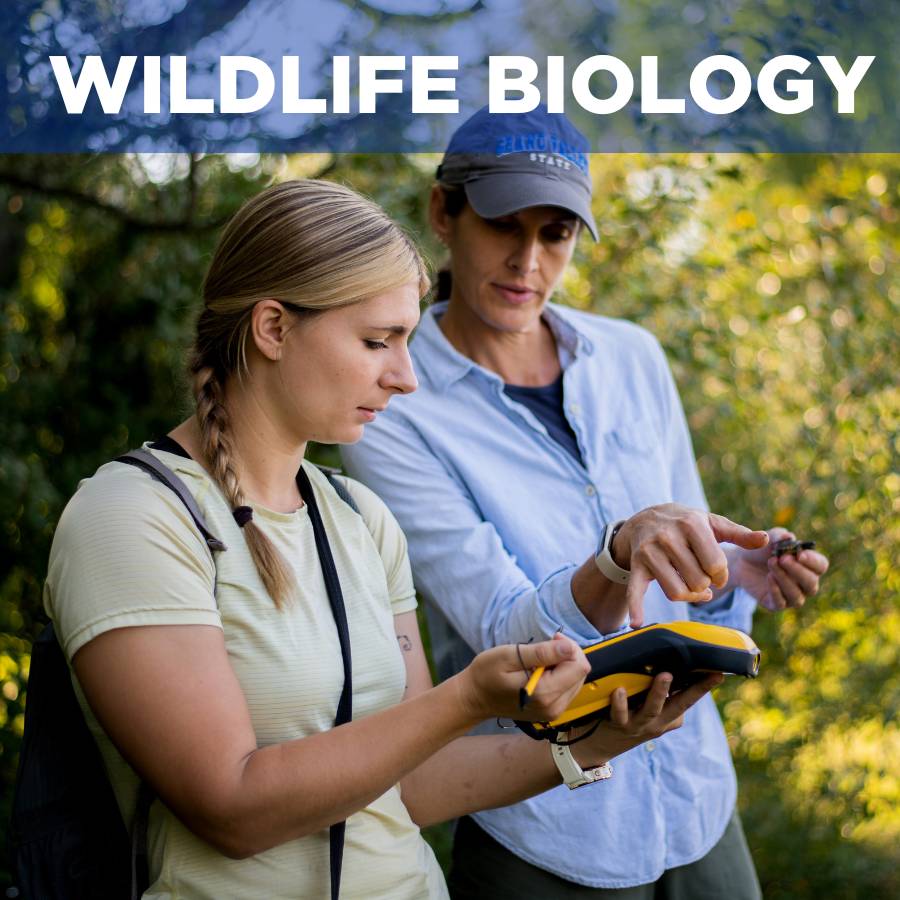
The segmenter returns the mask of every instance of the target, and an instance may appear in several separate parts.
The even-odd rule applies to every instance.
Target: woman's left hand
[[[760,606],[772,611],[802,607],[807,598],[818,593],[821,578],[829,568],[829,560],[824,555],[813,550],[803,550],[796,556],[789,554],[774,556],[771,549],[777,541],[787,538],[795,539],[795,535],[784,528],[776,527],[768,531],[770,540],[767,546],[754,550],[739,550],[736,561],[737,569],[735,582],[754,596]]]
[[[462,707],[473,716],[476,722],[497,716],[535,721],[550,721],[561,715],[582,686],[591,668],[581,648],[571,639],[557,633],[552,640],[516,645],[499,645],[479,653],[467,667],[454,678],[460,684]],[[538,667],[544,670],[525,709],[521,705],[521,692],[531,673]]]
[[[593,766],[611,759],[643,743],[682,726],[685,712],[724,680],[723,673],[709,673],[702,681],[670,695],[668,689],[672,682],[671,673],[661,673],[655,677],[641,707],[635,710],[629,708],[625,688],[617,688],[611,696],[609,719],[596,726],[584,726],[593,732],[578,744],[575,754],[583,766]],[[577,739],[580,729],[570,735]]]

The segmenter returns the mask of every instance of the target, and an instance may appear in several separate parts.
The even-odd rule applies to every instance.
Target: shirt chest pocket
[[[671,488],[669,476],[669,464],[665,457],[659,434],[650,422],[646,420],[619,423],[615,428],[606,434],[606,440],[610,478],[619,480],[632,512],[654,505],[671,501]]]

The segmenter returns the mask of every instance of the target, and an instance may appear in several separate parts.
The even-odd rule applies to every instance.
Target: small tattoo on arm
[[[406,652],[410,652],[413,648],[412,643],[408,635],[397,635],[397,639],[399,644],[402,651]]]

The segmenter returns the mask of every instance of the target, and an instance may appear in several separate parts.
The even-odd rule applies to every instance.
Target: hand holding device
[[[597,556],[597,566],[612,580],[627,584],[626,596],[632,628],[643,624],[643,598],[650,583],[655,580],[670,600],[699,603],[712,600],[714,588],[724,588],[729,580],[728,560],[720,542],[729,542],[747,550],[764,547],[769,539],[765,531],[755,531],[719,515],[673,503],[666,503],[644,509],[617,525],[613,534],[604,531],[604,541]],[[624,574],[625,578],[616,579],[616,568]]]
[[[747,677],[755,677],[759,669],[760,651],[748,636],[735,629],[689,621],[683,621],[647,626],[586,648],[584,652],[590,668],[584,683],[564,710],[552,719],[532,722],[517,717],[516,724],[533,738],[565,742],[570,730],[609,718],[615,692],[624,689],[628,706],[633,709],[642,706],[660,673],[669,673],[672,679],[668,687],[669,693],[681,691],[703,680],[711,673],[741,674]],[[533,672],[529,680],[539,684],[542,679]]]

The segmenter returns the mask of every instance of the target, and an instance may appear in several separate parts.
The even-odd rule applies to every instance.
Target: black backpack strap
[[[319,465],[317,467],[323,474],[340,498],[356,513],[361,515],[358,505],[350,493],[345,484],[338,480],[336,476],[341,474],[340,470],[327,466]]]
[[[301,496],[306,504],[313,530],[323,575],[338,633],[342,654],[344,681],[335,719],[335,727],[348,722],[352,719],[352,670],[349,628],[339,580],[324,525],[309,478],[301,466],[296,479]],[[330,850],[331,898],[337,900],[339,893],[346,822],[342,821],[332,825],[329,830]],[[332,483],[338,491],[337,483]]]
[[[149,885],[149,871],[147,841],[149,814],[150,808],[155,797],[153,790],[147,783],[142,781],[140,785],[138,795],[131,835],[131,900],[139,900]]]
[[[225,544],[208,529],[203,515],[190,491],[184,483],[172,470],[144,448],[138,448],[118,457],[115,461],[135,466],[143,470],[175,493],[189,513],[211,552],[227,550]],[[148,783],[141,781],[131,832],[131,900],[138,900],[149,886],[149,872],[147,842],[149,811],[155,796]]]
[[[209,531],[204,518],[192,494],[182,480],[168,467],[160,461],[151,453],[143,448],[130,451],[119,457],[115,461],[132,465],[142,469],[169,488],[177,495],[188,511],[211,551],[223,551],[227,549],[224,543],[216,537]]]

